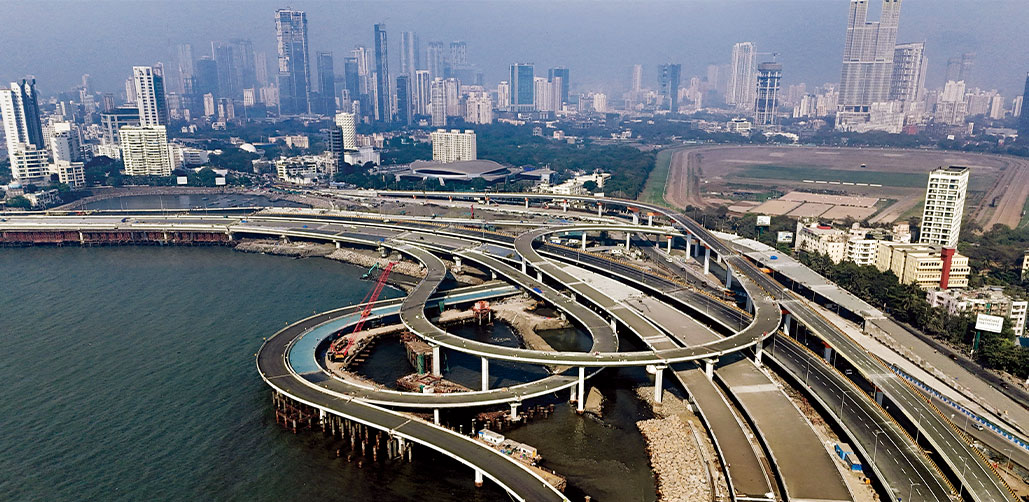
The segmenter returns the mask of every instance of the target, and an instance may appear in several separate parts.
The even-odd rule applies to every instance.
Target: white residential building
[[[84,167],[83,162],[71,162],[64,160],[56,160],[53,164],[49,166],[49,171],[58,176],[58,182],[66,184],[74,188],[85,186]]]
[[[931,172],[929,177],[921,226],[919,242],[925,244],[933,244],[949,247],[957,246],[968,184],[969,172],[968,167],[951,166],[937,168]]]
[[[441,129],[431,133],[431,138],[433,153],[433,160],[444,163],[460,161],[477,160],[476,139],[475,131],[470,130],[461,131],[457,130],[448,131]]]
[[[294,157],[281,157],[275,161],[276,170],[278,178],[284,181],[297,184],[311,184],[330,179],[337,173],[338,158],[330,152],[325,152],[320,155],[310,155]]]
[[[484,92],[472,92],[466,100],[465,122],[476,124],[490,124],[493,120],[493,104],[492,100],[488,94]]]
[[[756,50],[754,44],[750,42],[742,42],[734,45],[732,52],[732,60],[726,99],[726,104],[735,105],[738,110],[748,111],[754,108],[757,79],[756,64]]]
[[[134,66],[133,75],[135,91],[135,101],[139,111],[140,126],[166,126],[168,122],[168,113],[165,98],[163,75],[158,68],[146,66]]]
[[[82,160],[80,135],[78,128],[69,122],[58,122],[53,124],[53,130],[50,143],[54,161],[62,161],[74,162]]]
[[[168,147],[166,130],[165,126],[125,126],[120,129],[119,134],[122,157],[126,175],[133,176],[170,176],[172,171],[172,162]]]
[[[37,183],[43,183],[48,180],[49,174],[48,167],[49,163],[48,152],[43,149],[38,149],[34,145],[21,143],[19,147],[9,152],[13,178],[24,184]]]
[[[443,78],[435,78],[430,85],[430,105],[431,125],[435,127],[441,127],[446,125],[447,109],[447,95]]]
[[[335,115],[335,124],[341,129],[342,135],[342,145],[344,150],[356,150],[358,147],[356,137],[356,117],[354,113],[340,112]]]

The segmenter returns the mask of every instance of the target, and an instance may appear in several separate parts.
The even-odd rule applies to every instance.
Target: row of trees
[[[951,315],[943,308],[932,307],[927,300],[925,292],[915,285],[901,284],[893,271],[880,272],[875,266],[864,266],[845,261],[835,265],[825,254],[798,253],[798,259],[817,273],[840,285],[863,300],[882,309],[895,319],[913,326],[931,336],[957,345],[967,351],[973,347],[977,334],[974,328],[974,319],[968,314]],[[975,354],[976,360],[986,367],[1009,372],[1023,378],[1029,376],[1029,351],[1013,343],[1014,333],[1006,324],[1002,333],[980,332],[978,350]]]

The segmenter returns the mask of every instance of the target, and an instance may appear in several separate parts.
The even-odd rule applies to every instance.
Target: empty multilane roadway
[[[913,423],[942,457],[953,474],[960,482],[960,491],[967,492],[975,501],[1019,500],[980,452],[973,448],[965,436],[924,397],[886,368],[884,364],[801,301],[783,301],[783,306],[817,335],[841,354],[898,406],[907,419]],[[432,195],[447,197],[491,197],[495,199],[509,198],[515,200],[526,198],[556,200],[576,200],[604,205],[640,208],[664,215],[719,255],[732,269],[762,285],[765,290],[775,296],[786,295],[787,289],[765,274],[694,220],[663,207],[629,200],[575,196],[568,197],[538,194],[493,194],[450,192]],[[384,192],[385,195],[426,196],[426,192]]]

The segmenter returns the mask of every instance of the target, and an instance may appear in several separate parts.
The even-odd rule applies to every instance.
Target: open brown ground
[[[980,185],[979,197],[966,208],[966,213],[987,228],[995,223],[1017,226],[1025,201],[1029,194],[1029,160],[1011,157],[947,151],[867,148],[835,148],[759,146],[712,146],[688,149],[673,154],[664,196],[669,203],[682,207],[691,204],[697,206],[710,205],[710,199],[722,197],[736,189],[745,188],[782,191],[828,189],[849,195],[869,196],[900,201],[876,216],[873,220],[888,223],[919,203],[924,196],[924,187],[831,185],[814,185],[796,180],[773,180],[746,177],[745,169],[752,166],[766,165],[811,167],[832,170],[875,171],[924,174],[940,165],[960,165],[972,168],[973,186]],[[995,197],[998,201],[996,209],[988,206]]]

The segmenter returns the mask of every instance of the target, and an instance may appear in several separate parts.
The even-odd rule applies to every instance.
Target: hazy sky
[[[91,73],[96,89],[120,92],[132,66],[170,60],[171,48],[180,43],[193,43],[195,57],[210,53],[210,40],[249,37],[258,51],[267,51],[271,66],[275,56],[274,9],[289,6],[307,11],[311,51],[333,50],[341,73],[341,59],[356,43],[372,47],[372,24],[385,21],[390,38],[391,68],[395,68],[401,31],[417,31],[423,48],[431,40],[465,40],[470,61],[484,71],[488,86],[506,78],[509,64],[516,61],[534,62],[538,76],[551,66],[570,67],[573,91],[602,90],[617,95],[628,85],[630,67],[637,62],[645,65],[645,80],[653,87],[658,63],[682,63],[684,85],[692,75],[704,75],[708,63],[728,63],[733,42],[754,41],[761,52],[777,52],[784,67],[784,84],[807,82],[809,87],[839,80],[848,0],[521,1],[417,1],[341,2],[296,0],[287,2],[209,0],[172,2],[151,0],[59,2],[55,1],[13,2],[2,0],[5,19],[0,36],[0,83],[35,74],[41,93],[52,93],[78,85],[80,74]],[[941,85],[947,58],[966,52],[978,53],[972,85],[998,89],[1007,97],[1021,93],[1029,62],[1029,6],[1027,0],[904,0],[898,42],[927,41],[929,87]],[[875,11],[880,1],[869,1]]]

